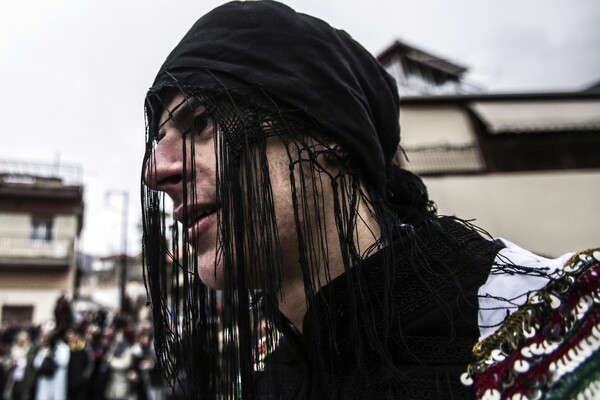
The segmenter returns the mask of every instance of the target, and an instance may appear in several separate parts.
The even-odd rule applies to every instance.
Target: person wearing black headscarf
[[[351,399],[472,398],[475,390],[462,384],[460,377],[472,360],[471,349],[482,333],[481,293],[491,273],[505,270],[526,276],[530,270],[497,261],[507,243],[489,238],[464,221],[438,216],[421,180],[392,161],[399,150],[399,99],[395,82],[366,50],[346,33],[274,1],[230,2],[201,17],[166,59],[146,97],[147,129],[142,188],[144,265],[154,320],[157,357],[177,395],[197,399]],[[507,305],[494,307],[492,315],[505,314]],[[535,276],[548,279],[544,272]]]

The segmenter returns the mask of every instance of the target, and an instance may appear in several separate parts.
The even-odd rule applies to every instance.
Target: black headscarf
[[[174,77],[181,85],[189,84],[206,88],[215,87],[215,75],[219,82],[229,87],[243,84],[260,87],[270,95],[313,119],[350,154],[362,172],[362,176],[377,192],[384,193],[391,160],[397,149],[399,141],[399,98],[396,84],[372,55],[345,32],[333,28],[322,20],[297,12],[283,4],[272,1],[249,1],[245,2],[231,2],[217,8],[200,18],[167,58],[154,83],[155,88],[170,84]]]

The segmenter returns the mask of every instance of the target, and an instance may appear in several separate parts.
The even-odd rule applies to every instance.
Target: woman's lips
[[[217,215],[217,210],[196,220],[189,226],[188,231],[188,240],[191,245],[195,246],[200,243],[201,240],[207,240],[202,236],[205,236],[208,230],[216,223]]]

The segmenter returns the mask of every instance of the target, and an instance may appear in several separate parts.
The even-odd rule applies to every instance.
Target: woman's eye
[[[183,134],[185,136],[189,134],[193,131],[196,136],[201,136],[204,132],[212,120],[211,116],[206,113],[204,113],[195,117],[192,122],[189,128],[184,131]],[[212,134],[212,130],[210,133]]]
[[[193,128],[196,132],[198,134],[204,131],[208,125],[210,117],[207,113],[204,113],[200,115],[195,117],[192,124]]]

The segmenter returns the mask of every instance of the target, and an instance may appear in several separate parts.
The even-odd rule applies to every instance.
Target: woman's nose
[[[184,152],[183,148],[184,144],[180,135],[167,135],[158,143],[152,155],[150,155],[146,162],[144,174],[144,180],[147,186],[155,190],[166,192],[170,197],[175,198],[179,192],[183,189],[185,162],[183,158]]]

